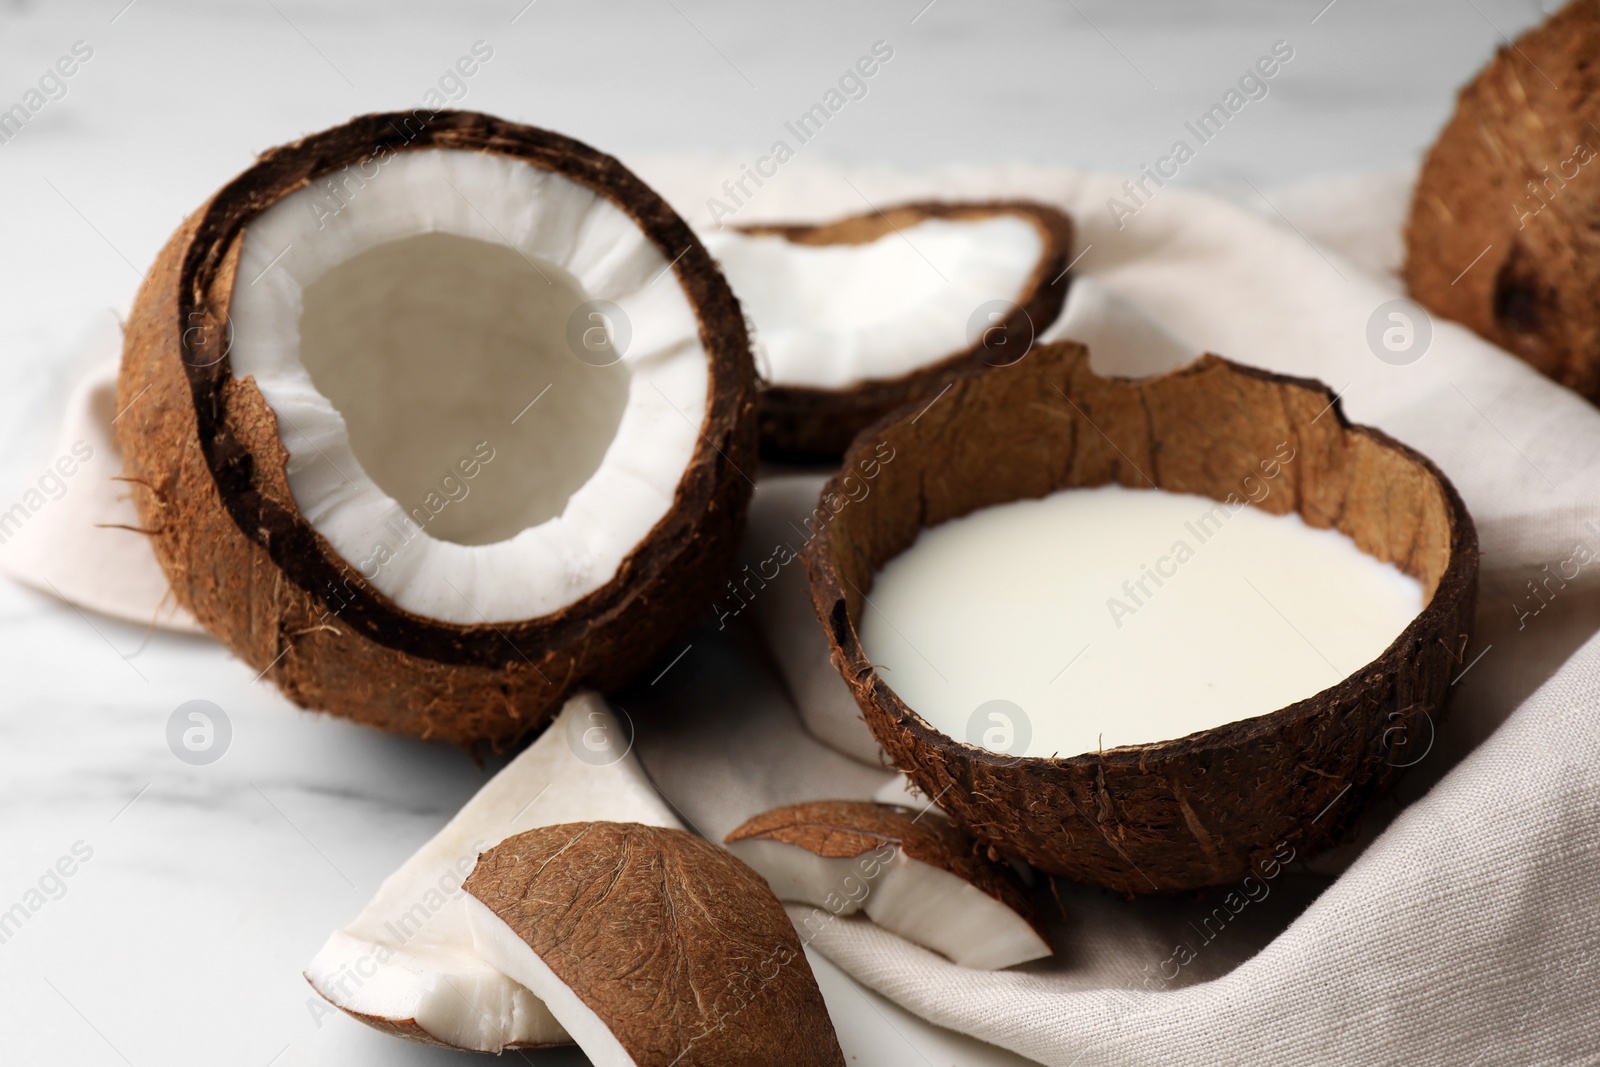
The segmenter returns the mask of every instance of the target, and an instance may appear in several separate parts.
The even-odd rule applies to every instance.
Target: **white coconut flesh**
[[[399,606],[423,617],[458,624],[522,620],[549,614],[600,588],[667,512],[695,449],[708,403],[709,376],[697,318],[667,258],[622,209],[585,186],[522,161],[490,153],[425,148],[394,154],[366,180],[344,176],[339,199],[317,184],[295,192],[265,211],[247,227],[232,298],[231,364],[235,377],[252,379],[276,415],[296,507],[342,558]]]
[[[376,895],[352,922],[333,934],[306,969],[306,976],[318,993],[343,1010],[394,1022],[411,1021],[442,1043],[464,1049],[495,1053],[508,1046],[565,1043],[569,1034],[528,986],[476,952],[467,910],[478,903],[460,888],[480,853],[514,835],[536,827],[579,821],[623,821],[682,828],[626,747],[626,735],[601,697],[587,691],[572,698],[544,734],[485,785],[444,828],[383,883]]]
[[[833,914],[848,915],[861,911],[877,925],[912,942],[942,954],[959,965],[977,969],[999,969],[1051,955],[1052,950],[1028,922],[1011,908],[952,872],[910,857],[898,846],[889,862],[879,865],[875,876],[864,875],[860,857],[825,858],[797,845],[772,840],[748,839],[728,843],[729,851],[763,876],[778,899],[828,908]]]
[[[982,332],[972,328],[973,314],[993,300],[1019,304],[1044,252],[1044,241],[1034,224],[1019,216],[1002,214],[978,219],[928,219],[861,244],[801,245],[776,235],[752,235],[732,230],[713,231],[702,237],[755,326],[754,349],[763,378],[775,385],[841,389],[868,381],[895,378],[957,354],[971,346]],[[1001,320],[984,320],[984,328]]]
[[[536,994],[595,1067],[636,1067],[636,1062],[603,1020],[572,988],[562,981],[517,932],[482,902],[469,896],[466,902],[466,911],[476,953]]]

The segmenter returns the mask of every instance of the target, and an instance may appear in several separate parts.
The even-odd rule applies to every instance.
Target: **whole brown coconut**
[[[1030,201],[952,202],[924,201],[908,203],[820,224],[764,224],[739,227],[745,234],[781,236],[793,244],[815,246],[866,244],[931,219],[975,221],[1011,214],[1025,220],[1037,230],[1044,249],[1011,313],[964,348],[895,378],[869,380],[836,389],[763,382],[760,401],[761,446],[764,456],[796,461],[837,459],[858,432],[894,409],[919,397],[931,398],[956,377],[973,369],[1009,363],[1059,316],[1071,280],[1066,274],[1075,233],[1071,218],[1053,207]]]
[[[253,669],[270,678],[296,703],[395,731],[460,743],[504,743],[540,726],[580,684],[613,689],[641,669],[701,613],[730,563],[748,499],[757,449],[754,371],[739,305],[691,230],[657,195],[614,159],[561,135],[471,112],[371,114],[266,153],[183,222],[152,267],[127,326],[119,389],[118,441],[139,511],[178,600]],[[659,520],[599,587],[548,614],[516,620],[450,621],[403,609],[309,520],[292,492],[281,422],[253,379],[234,376],[230,307],[259,268],[244,271],[238,263],[248,227],[274,204],[324,176],[339,173],[345,199],[359,206],[386,178],[355,189],[351,175],[371,175],[409,154],[437,149],[497,157],[540,172],[528,181],[577,183],[626,216],[670,268],[688,306],[705,356],[707,389],[697,441]],[[524,397],[506,397],[513,415]]]
[[[846,453],[844,471],[886,445],[893,450],[870,495],[841,510],[804,551],[816,609],[829,635],[834,661],[891,760],[952,818],[1001,856],[1026,860],[1044,871],[1129,894],[1186,890],[1237,881],[1253,870],[1336,843],[1350,831],[1365,802],[1392,786],[1442,716],[1451,680],[1459,673],[1473,618],[1478,557],[1475,527],[1451,484],[1428,460],[1376,430],[1347,423],[1328,388],[1206,356],[1188,367],[1144,380],[1104,379],[1092,373],[1082,344],[1041,345],[1019,364],[968,376],[926,412],[905,408],[865,431]],[[1255,505],[1278,515],[1294,510],[1314,529],[1334,528],[1421,583],[1427,606],[1380,657],[1336,685],[1285,708],[1173,740],[1054,758],[1014,757],[967,744],[937,731],[901,700],[864,652],[857,628],[877,571],[928,527],[988,506],[1071,488],[1113,484],[1244,500],[1260,475],[1258,462],[1287,440],[1296,459],[1280,469],[1286,488]],[[836,478],[823,493],[843,494]]]
[[[1458,321],[1590,399],[1600,401],[1600,201],[1600,67],[1600,1],[1577,0],[1500,52],[1459,95],[1456,111],[1428,155],[1416,188],[1406,235],[1405,278],[1415,298],[1432,311]]]

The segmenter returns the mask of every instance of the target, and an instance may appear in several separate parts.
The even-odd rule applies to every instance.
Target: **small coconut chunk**
[[[946,956],[959,965],[980,969],[1000,969],[1053,954],[1039,928],[1036,912],[1015,870],[980,857],[974,840],[947,820],[896,805],[857,801],[817,801],[775,809],[747,821],[726,838],[729,850],[760,873],[780,899],[811,904],[845,916],[862,910],[877,925]]]
[[[506,840],[482,856],[465,886],[478,954],[537,994],[597,1067],[661,1067],[693,1064],[705,1067],[843,1065],[845,1061],[814,977],[787,914],[757,874],[714,845],[686,832],[634,823],[585,822],[535,829]]]
[[[306,979],[328,1002],[380,1030],[432,1044],[484,1052],[567,1043],[572,1039],[544,1004],[522,984],[506,975],[476,953],[462,884],[482,851],[527,828],[597,816],[672,827],[679,824],[629,751],[626,733],[600,696],[587,691],[571,699],[544,734],[484,786],[443,829],[382,884],[376,896],[350,924],[335,932],[306,969]]]

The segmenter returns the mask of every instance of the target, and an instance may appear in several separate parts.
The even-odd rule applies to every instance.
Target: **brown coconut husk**
[[[1001,215],[1016,215],[1034,225],[1043,242],[1041,257],[1017,301],[1014,312],[970,346],[899,377],[865,381],[839,390],[763,383],[760,404],[762,454],[768,458],[793,461],[836,460],[858,432],[896,408],[919,397],[931,397],[963,372],[1014,361],[1036,335],[1043,332],[1060,314],[1071,279],[1066,274],[1074,239],[1073,221],[1063,212],[1042,203],[1015,200],[983,202],[914,202],[820,224],[764,224],[739,227],[744,232],[757,235],[777,235],[802,246],[864,244],[930,219],[979,220]]]
[[[1403,772],[1396,742],[1421,741],[1442,717],[1451,680],[1460,671],[1473,620],[1478,554],[1475,528],[1454,488],[1430,461],[1373,428],[1350,425],[1325,385],[1249,368],[1209,355],[1182,369],[1140,381],[1095,376],[1083,345],[1063,343],[1038,347],[1021,364],[964,378],[921,416],[906,408],[864,432],[845,455],[845,471],[885,445],[893,450],[870,495],[843,508],[804,552],[817,612],[828,633],[834,661],[890,759],[962,826],[1001,855],[1026,860],[1044,871],[1130,894],[1186,890],[1236,881],[1288,848],[1301,857],[1346,838],[1365,803],[1389,789]],[[1280,710],[1165,742],[1055,758],[1017,758],[967,745],[935,730],[899,697],[862,650],[857,627],[877,569],[913,543],[923,528],[989,506],[1069,488],[1110,484],[1243,499],[1261,461],[1287,440],[1297,452],[1258,506],[1276,515],[1296,510],[1311,527],[1339,529],[1370,555],[1393,564],[1422,583],[1427,606],[1381,656],[1335,686]],[[823,492],[844,496],[836,477]]]
[[[1413,296],[1429,310],[1458,321],[1595,402],[1600,402],[1600,199],[1600,70],[1593,61],[1600,52],[1600,2],[1577,0],[1506,47],[1459,93],[1456,111],[1429,152],[1416,188],[1407,229],[1404,275]]]
[[[509,838],[481,856],[463,888],[504,921],[601,1020],[640,1067],[695,1064],[717,1067],[784,1065],[842,1067],[845,1062],[822,997],[792,922],[760,876],[722,849],[685,831],[628,823],[593,822],[544,827]]]
[[[812,801],[773,809],[748,819],[725,838],[725,844],[748,840],[767,840],[795,846],[825,859],[854,859],[886,845],[899,849],[909,858],[953,874],[1021,916],[1048,943],[1034,904],[1016,871],[1008,865],[988,857],[968,833],[940,815],[925,816],[904,807],[867,801],[830,800]]]
[[[254,670],[271,679],[295,703],[387,729],[460,743],[505,743],[542,725],[579,685],[614,690],[647,665],[711,603],[735,552],[757,454],[754,371],[740,308],[713,261],[678,214],[616,160],[563,136],[473,112],[373,114],[265,153],[183,223],[150,270],[125,331],[117,437],[138,510],[178,601]],[[461,626],[408,613],[366,582],[300,514],[289,489],[276,418],[251,380],[232,377],[225,327],[243,235],[252,219],[286,195],[343,166],[423,147],[495,152],[565,176],[604,195],[630,216],[666,256],[695,310],[709,361],[709,404],[696,451],[677,488],[671,511],[601,588],[553,614],[524,621]]]

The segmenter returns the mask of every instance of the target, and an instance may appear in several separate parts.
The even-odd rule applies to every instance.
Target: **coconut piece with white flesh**
[[[720,264],[752,323],[759,367],[765,381],[761,402],[762,448],[771,455],[792,458],[838,456],[857,432],[894,408],[922,395],[931,397],[956,376],[979,366],[1013,363],[1061,312],[1073,237],[1072,221],[1057,209],[1025,200],[976,203],[917,202],[817,224],[765,224],[707,232],[701,238]]]
[[[1040,929],[1036,911],[1016,872],[1004,863],[983,858],[972,838],[945,819],[891,804],[838,800],[811,802],[775,809],[748,820],[727,837],[728,849],[762,875],[780,899],[825,907],[838,916],[864,912],[875,924],[967,967],[997,970],[1053,954]]]
[[[710,257],[680,217],[616,160],[557,134],[467,112],[371,115],[267,152],[180,226],[147,277],[128,323],[119,385],[117,438],[138,511],[179,604],[294,702],[389,729],[460,743],[505,743],[536,729],[581,685],[612,691],[637,673],[705,610],[732,557],[756,455],[755,374],[738,305]]]
[[[544,734],[496,775],[444,827],[389,878],[354,920],[334,933],[305,970],[310,985],[334,1005],[380,1030],[429,1043],[476,1051],[570,1043],[571,1038],[535,995],[475,953],[461,886],[481,852],[531,827],[599,817],[676,828],[677,818],[653,788],[630,750],[628,734],[599,695],[584,691],[570,700]]]
[[[534,829],[504,841],[483,855],[466,883],[467,909],[478,953],[538,995],[597,1067],[665,1067],[677,1064],[707,1067],[842,1066],[845,1062],[818,987],[788,914],[756,873],[718,847],[688,832],[633,823],[585,822]]]

